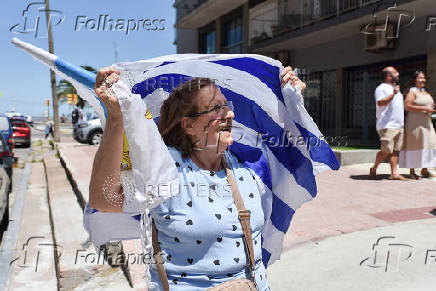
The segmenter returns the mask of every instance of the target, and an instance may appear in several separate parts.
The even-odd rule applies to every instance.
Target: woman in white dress
[[[436,167],[436,135],[431,116],[435,111],[435,105],[434,100],[430,93],[425,89],[426,81],[425,73],[421,71],[417,71],[414,75],[414,82],[415,86],[409,89],[406,96],[404,104],[405,110],[408,112],[405,120],[405,124],[403,148],[400,153],[400,167],[405,168],[410,168],[410,175],[412,179],[420,180],[421,176],[435,179],[436,175],[430,172],[428,168]],[[422,168],[420,177],[415,172],[415,168]]]

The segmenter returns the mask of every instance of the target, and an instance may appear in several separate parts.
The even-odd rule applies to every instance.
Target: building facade
[[[269,56],[279,60],[285,65],[291,65],[298,70],[299,77],[305,80],[308,86],[305,95],[305,106],[326,136],[347,136],[349,144],[362,145],[376,145],[378,141],[375,125],[375,102],[373,94],[376,86],[381,82],[381,69],[388,65],[394,65],[400,72],[400,82],[403,89],[407,86],[415,70],[423,70],[427,72],[429,89],[436,93],[436,6],[434,0],[296,0],[178,0],[174,3],[177,13],[176,27],[177,31],[176,43],[178,53],[255,53]]]

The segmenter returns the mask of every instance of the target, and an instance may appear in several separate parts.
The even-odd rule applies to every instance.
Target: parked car
[[[10,147],[12,142],[12,138],[13,132],[11,123],[9,118],[7,115],[0,113],[0,132],[4,139],[7,143],[8,147]]]
[[[13,165],[16,161],[16,159],[14,156],[14,154],[11,149],[8,145],[7,141],[5,140],[3,136],[0,136],[0,167],[5,169],[10,179],[11,178],[12,178]]]
[[[32,116],[28,116],[30,115],[26,116],[25,117],[26,121],[32,128],[33,126],[33,121]]]
[[[12,117],[11,120],[12,127],[13,133],[13,142],[15,145],[19,144],[23,145],[27,147],[30,147],[31,143],[31,132],[30,128],[25,119],[26,118],[20,117]]]
[[[11,182],[7,174],[4,169],[0,167],[0,231],[5,231],[7,228],[9,221],[9,198],[10,188]]]
[[[81,143],[88,143],[91,145],[96,145],[100,143],[103,134],[103,130],[101,124],[100,118],[96,118],[88,121],[81,121],[75,124],[73,132],[73,136],[75,140]]]
[[[0,135],[0,230],[6,230],[9,220],[9,194],[12,189],[12,177],[13,165],[16,161],[16,159],[13,155],[13,153],[8,145],[6,140],[4,139],[3,135]]]

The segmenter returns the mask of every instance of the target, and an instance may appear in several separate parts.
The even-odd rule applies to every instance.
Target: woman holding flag
[[[231,290],[249,290],[255,288],[259,290],[269,290],[264,266],[262,262],[261,235],[266,220],[262,206],[262,195],[264,191],[257,175],[227,149],[233,142],[232,133],[233,107],[212,80],[205,78],[194,78],[174,89],[161,107],[158,128],[178,170],[181,187],[180,195],[174,195],[149,211],[153,222],[153,249],[155,254],[161,254],[162,263],[152,265],[150,270],[152,281],[161,290],[202,290],[206,289],[221,290],[230,286]],[[102,212],[123,212],[123,203],[115,204],[106,196],[114,193],[123,197],[122,187],[108,191],[105,185],[107,177],[120,177],[120,159],[123,149],[123,136],[124,130],[123,119],[118,99],[111,86],[118,81],[120,72],[112,68],[105,68],[98,71],[95,86],[95,91],[107,109],[106,126],[102,140],[94,161],[90,187],[90,206]],[[282,71],[281,81],[283,85],[289,82],[294,87],[298,86],[304,90],[305,84],[295,76],[292,68],[288,67]]]

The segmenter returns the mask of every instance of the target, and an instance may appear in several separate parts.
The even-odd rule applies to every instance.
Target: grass
[[[332,147],[333,150],[363,150],[378,149],[377,147],[373,146],[345,146],[343,147]]]

